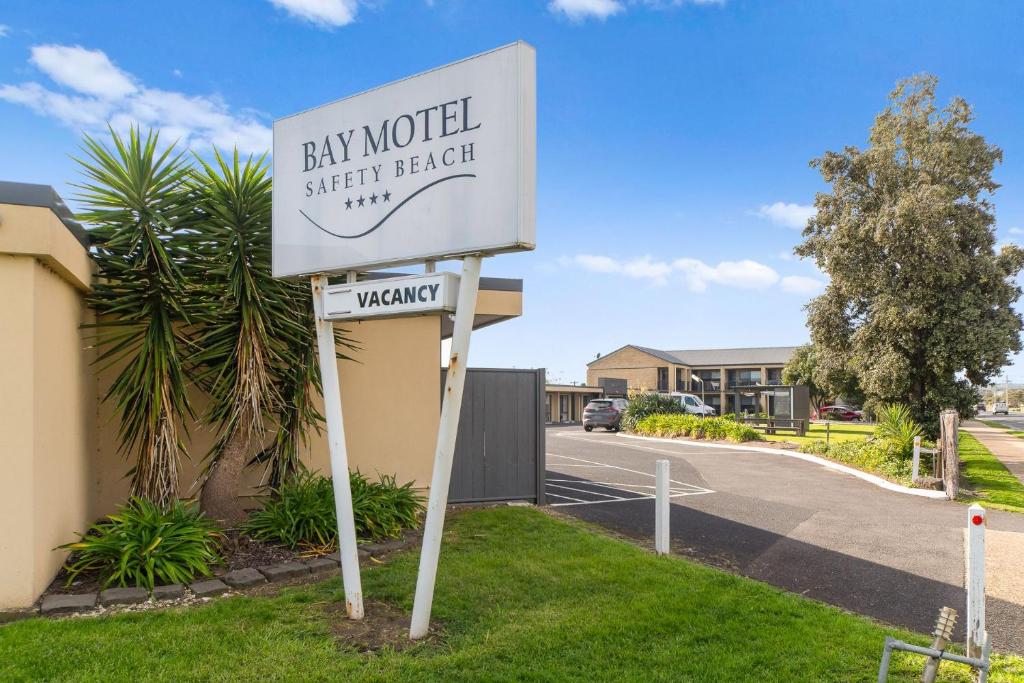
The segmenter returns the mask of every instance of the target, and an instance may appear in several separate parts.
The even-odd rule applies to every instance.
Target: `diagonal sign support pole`
[[[470,339],[476,307],[482,258],[478,255],[464,256],[455,315],[451,351],[442,406],[435,456],[410,628],[410,638],[415,640],[425,637],[428,632],[453,461],[467,368]]]
[[[339,380],[333,322],[324,319],[324,291],[329,283],[326,274],[311,277],[311,283],[315,314],[318,349],[325,414],[338,528],[339,554],[346,601],[346,611],[349,618],[358,620],[363,618],[364,614],[357,546]]]

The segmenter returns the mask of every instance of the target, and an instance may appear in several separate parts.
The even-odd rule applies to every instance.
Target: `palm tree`
[[[178,496],[179,458],[186,454],[178,431],[184,417],[193,417],[186,393],[186,380],[180,351],[188,343],[180,331],[187,318],[185,307],[185,286],[179,264],[190,258],[183,245],[173,237],[193,218],[193,205],[185,184],[190,168],[172,145],[158,153],[158,134],[149,131],[144,140],[138,129],[131,129],[126,142],[111,129],[114,150],[85,135],[83,146],[86,158],[77,160],[85,177],[78,198],[86,209],[79,216],[92,225],[91,234],[99,277],[89,299],[97,314],[96,324],[97,364],[121,367],[103,400],[115,400],[120,420],[120,452],[136,462],[131,469],[131,495],[145,498],[166,509]]]
[[[229,162],[215,150],[213,164],[198,158],[200,169],[194,180],[200,214],[189,239],[198,257],[193,265],[197,289],[193,309],[194,341],[199,350],[191,360],[197,382],[210,394],[210,405],[203,418],[220,430],[220,435],[210,452],[200,502],[206,514],[232,525],[244,520],[245,506],[238,494],[241,477],[256,447],[265,453],[275,480],[299,469],[298,447],[310,419],[316,419],[308,397],[312,352],[311,327],[306,319],[309,300],[297,301],[297,285],[272,278],[271,272],[271,182],[263,156],[240,163],[237,149]],[[275,415],[284,417],[282,427],[288,430],[286,437],[278,433],[269,449],[262,449],[267,433],[266,423]]]

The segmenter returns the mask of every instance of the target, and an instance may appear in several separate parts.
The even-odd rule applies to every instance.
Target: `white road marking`
[[[654,489],[653,485],[606,481],[595,481],[583,479],[546,479],[546,488],[562,489],[594,496],[604,496],[604,500],[582,500],[554,492],[547,493],[554,498],[561,498],[574,502],[560,503],[551,503],[552,507],[560,506],[581,505],[655,499],[653,492],[630,490],[634,489]],[[653,474],[623,467],[554,453],[545,453],[549,457],[575,461],[571,463],[549,463],[556,468],[576,467],[617,470],[654,479]],[[670,490],[670,498],[698,495],[715,492],[709,489],[684,482],[673,480],[669,483],[678,485]],[[575,488],[564,484],[587,485],[609,489],[621,493],[632,494],[629,496],[617,496],[600,491]],[[645,448],[643,450],[657,450]]]

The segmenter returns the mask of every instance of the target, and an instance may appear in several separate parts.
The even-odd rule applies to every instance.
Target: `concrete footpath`
[[[971,421],[964,424],[963,430],[971,434],[995,455],[1020,481],[1024,484],[1024,439],[1018,437],[1008,433],[1007,430],[989,427],[977,421]]]

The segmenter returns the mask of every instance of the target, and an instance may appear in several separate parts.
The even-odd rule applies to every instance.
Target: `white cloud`
[[[1012,227],[1007,231],[1011,234],[1015,235],[1019,235],[1024,234],[1024,228],[1016,227]]]
[[[785,261],[789,261],[793,260],[794,256],[792,252],[788,251],[780,251],[777,256],[781,260]]]
[[[766,289],[779,280],[779,274],[769,266],[751,260],[731,261],[724,261],[714,266],[710,266],[699,260],[690,258],[681,258],[673,262],[673,268],[682,273],[690,291],[705,292],[709,284],[747,289]]]
[[[786,276],[781,279],[780,286],[783,291],[794,294],[810,295],[818,293],[824,288],[826,283],[816,278],[801,276]]]
[[[657,285],[663,285],[667,283],[667,277],[672,271],[671,265],[662,261],[654,261],[650,256],[624,261],[619,261],[610,257],[601,255],[580,254],[573,257],[561,257],[558,264],[564,267],[576,266],[592,272],[607,274],[619,274],[638,279],[646,279]]]
[[[558,262],[563,267],[576,267],[600,274],[616,274],[647,281],[658,286],[667,284],[674,274],[692,291],[703,292],[712,284],[743,289],[767,289],[780,280],[778,273],[769,266],[751,260],[723,261],[714,266],[697,259],[682,258],[671,261],[655,260],[650,256],[627,260],[619,260],[605,255],[580,254],[573,257],[561,257]]]
[[[0,24],[0,38],[6,37],[10,33],[10,28],[8,25]]]
[[[231,148],[236,145],[242,153],[262,153],[270,150],[272,142],[272,132],[254,112],[234,112],[219,96],[204,96],[147,87],[130,74],[116,67],[102,51],[66,46],[49,45],[32,48],[32,61],[58,84],[75,92],[69,93],[48,88],[37,82],[0,85],[0,99],[27,107],[41,115],[52,118],[73,129],[102,133],[108,124],[122,132],[133,125],[160,129],[166,141],[178,140],[188,146]]]
[[[611,16],[622,12],[625,8],[620,0],[551,0],[548,5],[549,12],[558,13],[563,13],[570,19],[576,21],[592,18],[603,20]]]
[[[762,205],[755,214],[761,217],[765,218],[776,224],[792,228],[802,229],[810,218],[816,214],[813,206],[806,206],[793,203],[776,202],[770,205]]]
[[[355,20],[359,4],[357,0],[270,0],[271,4],[295,17],[323,27],[335,27],[344,26],[351,23]]]
[[[131,77],[113,64],[105,53],[99,50],[88,50],[79,46],[51,45],[32,46],[30,61],[54,81],[80,93],[107,99],[118,99],[134,93],[137,89]]]
[[[563,14],[573,21],[580,21],[592,18],[602,20],[627,10],[627,6],[640,6],[655,10],[667,10],[681,7],[688,4],[701,6],[724,5],[727,0],[550,0],[548,7],[549,11]]]

